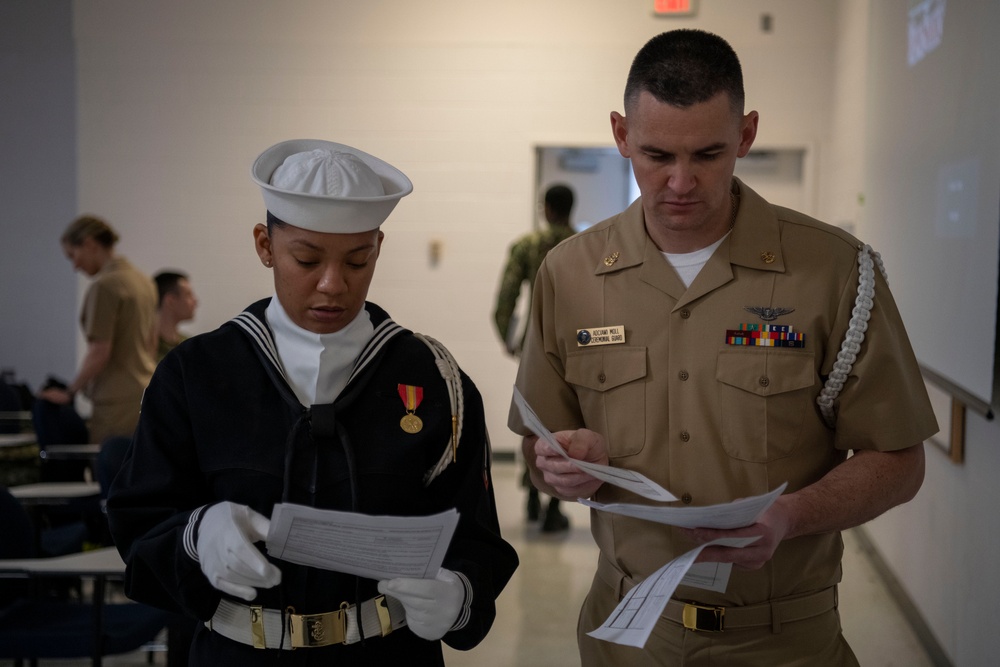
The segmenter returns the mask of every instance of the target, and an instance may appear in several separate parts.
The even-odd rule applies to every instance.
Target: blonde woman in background
[[[85,296],[80,318],[81,327],[87,342],[86,352],[75,378],[66,389],[50,388],[41,392],[40,398],[62,405],[72,403],[75,393],[82,391],[92,403],[92,413],[88,424],[90,442],[101,442],[110,436],[131,436],[138,420],[141,397],[155,367],[157,300],[157,290],[151,279],[139,271],[125,258],[114,252],[119,236],[107,222],[95,216],[85,215],[73,221],[61,236],[61,243],[65,253],[75,269],[94,279]]]

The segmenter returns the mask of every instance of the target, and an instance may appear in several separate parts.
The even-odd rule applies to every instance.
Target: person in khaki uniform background
[[[642,197],[622,213],[572,237],[547,255],[537,276],[531,319],[516,383],[521,393],[573,458],[637,470],[680,497],[679,505],[710,505],[768,492],[787,481],[787,490],[754,525],[733,531],[688,530],[592,511],[592,531],[600,550],[599,565],[578,623],[579,646],[583,665],[857,665],[843,636],[835,600],[843,546],[839,531],[865,522],[915,495],[924,477],[923,441],[938,430],[913,353],[886,282],[877,271],[858,272],[867,251],[852,235],[796,212],[770,204],[733,176],[735,160],[748,154],[757,132],[758,113],[744,111],[742,74],[737,56],[721,37],[700,31],[678,30],[656,36],[635,56],[625,89],[625,116],[613,111],[610,122],[620,153],[631,160]],[[627,591],[672,559],[701,544],[721,536],[760,536],[757,542],[742,549],[714,546],[703,549],[698,561],[735,563],[724,593],[680,585],[642,650],[598,640],[585,634],[601,626]],[[539,488],[564,498],[591,497],[602,503],[646,501],[587,475],[552,452],[528,432],[512,404],[509,426],[524,437],[524,454]],[[840,393],[824,412],[817,403],[849,328],[859,288],[874,292],[863,342]],[[785,328],[774,347],[741,344],[751,337],[733,333],[765,325]],[[591,345],[589,330],[622,326],[625,340],[615,344]],[[711,608],[687,628],[682,620],[687,603]]]
[[[125,258],[116,254],[114,247],[120,237],[106,221],[86,214],[74,220],[62,235],[61,244],[73,267],[94,279],[85,296],[80,318],[82,329],[87,341],[86,353],[75,378],[66,390],[51,388],[41,392],[40,397],[57,404],[69,403],[77,391],[83,391],[92,402],[92,414],[88,424],[90,441],[99,443],[112,436],[131,436],[138,421],[142,394],[152,375],[155,365],[157,290],[151,279],[139,271]]]

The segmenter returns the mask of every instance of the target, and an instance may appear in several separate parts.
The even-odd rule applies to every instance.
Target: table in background
[[[62,460],[96,460],[101,450],[101,444],[52,444],[39,449],[39,456],[43,461]]]
[[[100,496],[100,485],[96,482],[42,482],[10,487],[8,491],[24,505],[52,505],[67,504]]]
[[[13,434],[0,434],[0,448],[19,447],[36,443],[37,441],[36,437],[34,433],[17,433]]]

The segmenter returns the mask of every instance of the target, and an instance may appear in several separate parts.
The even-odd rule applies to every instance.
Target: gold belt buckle
[[[262,649],[266,648],[266,643],[265,639],[263,615],[263,608],[258,605],[250,605],[250,613],[252,644],[255,649]]]
[[[718,632],[723,630],[725,607],[714,607],[685,603],[682,614],[682,618],[683,626],[688,629],[698,631]]]
[[[391,618],[387,601],[384,595],[380,595],[373,599],[377,614],[380,624],[381,636],[385,637],[393,631]]]
[[[338,643],[346,643],[347,611],[349,606],[347,602],[342,602],[340,610],[318,614],[295,614],[293,609],[289,608],[289,631],[292,648],[322,647]]]

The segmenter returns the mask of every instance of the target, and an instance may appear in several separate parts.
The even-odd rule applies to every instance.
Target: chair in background
[[[112,436],[104,440],[101,444],[101,448],[94,465],[94,474],[100,487],[100,526],[94,529],[94,539],[101,544],[110,546],[114,544],[107,522],[106,502],[111,485],[115,477],[121,469],[127,450],[131,443],[131,438],[123,436]]]
[[[104,656],[134,651],[151,642],[174,617],[171,613],[137,603],[104,603],[104,575],[95,576],[92,600],[88,603],[39,598],[21,591],[1,588],[7,596],[0,608],[0,658],[16,660],[19,665],[26,659],[35,664],[39,658],[92,658],[92,664],[99,667]],[[33,554],[34,538],[30,519],[24,509],[5,487],[0,487],[0,554],[7,558],[30,559]],[[28,576],[22,568],[6,571],[8,575]],[[0,561],[0,572],[4,572],[4,564]],[[59,572],[63,577],[71,572]],[[12,583],[1,579],[0,583]],[[32,577],[44,576],[36,573]]]
[[[34,535],[34,527],[29,516],[17,500],[4,487],[0,487],[0,523],[3,529],[3,537],[0,541],[0,559],[33,558],[36,554],[36,547]],[[0,579],[0,609],[4,608],[31,592],[29,582],[10,579]]]
[[[101,444],[101,448],[95,463],[95,476],[100,486],[102,500],[106,500],[111,484],[123,465],[127,450],[131,442],[131,438],[126,436],[112,436],[104,440]]]
[[[44,455],[44,450],[50,445],[80,445],[89,443],[89,432],[85,423],[72,404],[60,405],[41,399],[36,399],[32,409],[32,423],[43,459],[39,475],[42,482],[73,482],[85,480],[85,470],[91,465],[88,460],[49,460]],[[55,506],[38,509],[36,519],[47,528],[42,533],[43,555],[61,555],[81,550],[84,542],[98,542],[103,531],[101,525],[100,508],[96,502],[90,505],[86,503],[71,503],[65,507]],[[66,386],[54,378],[49,378],[45,386]]]
[[[37,399],[32,410],[32,422],[39,448],[43,450],[49,445],[64,444],[88,444],[89,434],[86,424],[72,404],[60,405],[47,400]],[[41,481],[81,481],[84,477],[84,471],[87,466],[87,461],[49,461],[41,468]],[[58,384],[50,378],[49,384]]]
[[[19,419],[15,416],[24,410],[20,399],[13,386],[10,385],[6,379],[6,374],[0,374],[0,412],[5,416],[0,419],[0,433],[9,434],[20,433],[20,426]],[[6,415],[12,415],[8,418]]]

